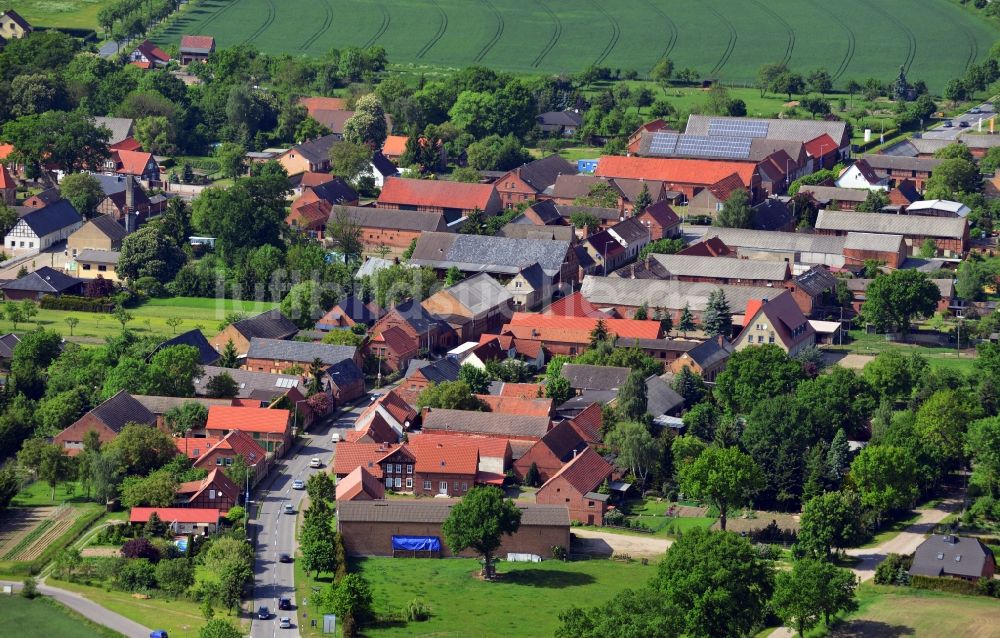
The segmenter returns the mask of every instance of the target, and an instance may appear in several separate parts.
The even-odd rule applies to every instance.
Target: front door
[[[439,484],[439,494],[448,494],[448,482],[446,481],[440,481]]]

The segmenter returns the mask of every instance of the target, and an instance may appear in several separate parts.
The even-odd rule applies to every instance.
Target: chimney
[[[717,341],[719,346],[722,347],[724,346],[724,338],[722,334],[717,335]]]
[[[134,178],[131,174],[126,177],[125,188],[125,202],[126,212],[131,212],[135,210],[134,199]]]

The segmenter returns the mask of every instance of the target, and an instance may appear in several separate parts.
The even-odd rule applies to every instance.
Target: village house
[[[616,198],[614,208],[600,208],[591,213],[604,223],[618,221],[634,209],[635,201],[644,188],[654,203],[665,200],[676,204],[684,196],[674,191],[669,191],[664,181],[654,179],[621,177],[617,178],[609,178],[604,176],[576,174],[578,175],[560,175],[552,186],[546,189],[542,197],[555,203],[563,214],[564,220],[569,224],[569,217],[575,212],[582,212],[580,206],[588,207],[584,204],[579,204],[579,200],[587,200],[598,186],[606,186],[608,191]]]
[[[289,394],[290,391],[302,388],[304,384],[299,376],[293,375],[279,375],[262,372],[256,372],[239,369],[224,368],[208,365],[203,365],[203,376],[194,379],[195,392],[197,396],[208,396],[207,386],[212,379],[223,374],[227,375],[234,380],[236,387],[236,399],[254,400],[266,405],[270,405]]]
[[[488,274],[483,273],[469,277],[454,285],[438,291],[420,303],[427,312],[447,323],[455,334],[458,342],[478,340],[481,333],[496,332],[513,314],[512,294]]]
[[[245,356],[249,348],[251,340],[256,337],[272,339],[289,339],[298,332],[297,326],[277,309],[273,309],[255,316],[240,320],[231,324],[208,341],[221,354],[231,339],[239,356]]]
[[[398,165],[400,159],[406,150],[406,145],[409,138],[404,135],[388,135],[381,150],[381,154],[394,164]]]
[[[798,192],[807,195],[822,208],[836,209],[846,211],[855,211],[859,205],[865,202],[868,196],[868,190],[864,188],[843,188],[835,186],[817,185],[802,185]]]
[[[350,220],[360,228],[360,238],[365,250],[371,252],[376,252],[385,247],[390,248],[392,253],[400,254],[424,233],[435,232],[448,232],[448,226],[443,213],[422,212],[364,207],[345,207],[332,210],[330,214],[331,220],[338,214],[338,210],[346,210]]]
[[[667,238],[672,238],[681,234],[680,226],[682,221],[666,200],[661,200],[652,204],[635,217],[647,230],[650,241],[656,241]]]
[[[0,164],[0,202],[9,207],[15,206],[17,201],[17,182],[4,164]]]
[[[568,380],[571,388],[579,394],[589,390],[608,391],[616,391],[625,381],[631,372],[630,368],[624,367],[602,366],[596,365],[567,363],[563,365],[560,371],[560,375]]]
[[[199,404],[207,409],[214,405],[233,406],[233,400],[228,398],[175,397],[166,396],[134,394],[130,395],[150,412],[156,416],[156,427],[165,431],[170,431],[170,427],[166,422],[166,415],[173,409],[192,403]],[[204,432],[199,428],[195,428],[186,432],[187,433],[196,436]]]
[[[791,294],[795,302],[803,313],[808,316],[813,315],[821,306],[834,304],[837,282],[837,277],[824,267],[815,266],[790,279],[784,286]]]
[[[129,62],[135,66],[143,69],[147,69],[165,67],[170,61],[170,56],[147,39],[134,48],[130,53],[128,57]]]
[[[625,264],[635,259],[641,251],[651,240],[651,231],[636,217],[631,217],[586,238],[582,245],[592,259],[604,273],[610,273]]]
[[[735,174],[741,188],[748,192],[752,205],[764,199],[764,192],[761,187],[761,176],[754,163],[719,161],[679,158],[651,158],[612,156],[603,156],[598,164],[596,175],[600,177],[653,180],[664,182],[666,189],[681,192],[688,201],[702,191]]]
[[[570,519],[584,524],[602,526],[607,508],[609,496],[597,491],[603,483],[611,478],[613,467],[590,447],[579,453],[555,473],[536,491],[536,500],[537,504],[564,505],[569,511]]]
[[[120,253],[116,251],[112,251],[89,249],[84,249],[79,251],[74,260],[66,263],[66,268],[77,278],[84,280],[94,279],[101,277],[113,282],[120,282],[117,272],[117,269]]]
[[[68,237],[67,246],[70,256],[75,257],[81,251],[87,249],[106,251],[118,251],[121,246],[121,242],[127,234],[124,227],[109,215],[98,215],[85,223]]]
[[[929,217],[913,215],[900,215],[880,213],[859,213],[825,210],[820,210],[815,226],[817,234],[845,236],[848,232],[860,232],[887,235],[902,235],[906,243],[908,255],[918,254],[925,240],[930,239],[935,242],[938,255],[949,257],[961,257],[966,254],[969,248],[969,227],[966,218]]]
[[[60,199],[50,204],[31,211],[20,217],[4,238],[5,253],[15,256],[38,253],[61,241],[66,240],[83,225],[83,219],[70,202],[65,199]]]
[[[433,437],[413,436],[409,443],[390,445],[375,443],[357,443],[348,441],[338,444],[338,450],[335,456],[333,472],[339,478],[349,475],[358,467],[365,469],[382,482],[386,491],[411,493],[418,496],[433,496],[437,495],[462,496],[476,484],[479,460],[477,441],[464,437]]]
[[[538,342],[544,350],[552,355],[565,355],[574,356],[585,351],[590,347],[591,339],[590,335],[597,325],[598,321],[603,321],[608,333],[624,339],[657,339],[662,336],[659,322],[628,319],[614,319],[602,320],[591,318],[563,317],[548,315],[538,315],[518,312],[513,315],[510,322],[502,327],[501,333],[518,339]]]
[[[133,178],[144,181],[148,184],[157,183],[161,180],[159,166],[151,153],[135,150],[118,149],[111,152],[111,156],[104,166],[106,174]]]
[[[385,393],[362,411],[355,423],[355,432],[364,432],[377,423],[387,426],[395,433],[397,439],[415,423],[417,418],[417,413],[406,401],[402,399],[398,391],[394,389]],[[380,425],[376,425],[375,429],[385,429]]]
[[[650,358],[660,361],[665,367],[685,353],[696,346],[697,342],[665,337],[658,339],[617,338],[615,346],[619,348],[637,348]]]
[[[866,261],[871,260],[877,261],[892,269],[899,268],[907,258],[908,251],[906,243],[902,235],[849,232],[843,246],[844,266],[864,267]]]
[[[230,431],[237,430],[248,434],[262,447],[277,458],[283,456],[290,446],[292,434],[291,412],[286,409],[233,406],[210,406],[208,410],[208,418],[204,429],[207,436],[221,438],[225,437]]]
[[[7,333],[0,336],[0,370],[9,372],[14,350],[21,339],[16,333]]]
[[[220,468],[214,468],[209,471],[208,476],[203,479],[181,483],[176,490],[175,506],[181,507],[204,508],[213,508],[226,512],[239,503],[242,490],[241,486],[237,486]]]
[[[656,261],[665,274],[665,279],[694,282],[705,282],[730,285],[781,287],[791,276],[789,265],[783,262],[770,261],[658,254],[654,253],[649,258]]]
[[[489,412],[504,414],[551,417],[553,413],[553,399],[538,397],[536,392],[536,396],[528,397],[502,396],[487,394],[479,394],[475,395],[480,402],[484,404]]]
[[[450,499],[423,499],[419,500],[351,500],[337,503],[337,532],[343,539],[347,554],[353,556],[403,556],[450,557],[455,555],[443,540],[442,527],[450,512],[450,508],[459,501]],[[526,554],[542,557],[550,557],[554,547],[570,548],[570,527],[566,507],[548,506],[518,502],[517,506],[522,512],[519,530],[512,535],[504,535],[495,555],[505,556],[509,553]],[[458,554],[464,557],[475,557],[475,550],[467,549]]]
[[[577,109],[567,109],[559,111],[549,111],[536,116],[536,124],[539,130],[546,135],[562,137],[574,137],[578,128],[583,124],[583,117]]]
[[[165,348],[181,345],[193,347],[199,352],[199,365],[212,365],[219,359],[219,355],[204,336],[200,329],[195,328],[175,336],[158,344],[149,355],[147,360],[151,360],[156,353]]]
[[[776,296],[749,301],[744,316],[743,329],[734,342],[734,348],[738,351],[752,345],[775,344],[792,357],[806,348],[816,343],[816,332],[797,305],[789,292],[783,292]]]
[[[511,415],[499,413],[430,408],[426,408],[422,417],[424,434],[432,434],[470,436],[483,436],[510,440],[515,458],[519,458],[518,447],[522,453],[534,442],[542,438],[549,429],[552,421],[546,416]],[[514,445],[520,441],[522,446]]]
[[[107,129],[110,133],[108,140],[108,148],[114,150],[141,150],[141,146],[134,140],[135,128],[135,120],[131,118],[104,116],[94,116],[94,122],[95,126]]]
[[[835,182],[837,188],[865,190],[878,190],[887,191],[890,187],[888,176],[878,174],[872,166],[864,158],[856,160],[853,164],[842,169]]]
[[[282,374],[289,368],[296,367],[307,370],[316,359],[326,366],[332,366],[346,359],[354,360],[359,354],[355,346],[334,345],[319,343],[253,337],[250,341],[243,369],[261,372],[267,371],[272,374]]]
[[[333,134],[306,141],[296,145],[279,155],[277,160],[289,175],[307,172],[329,173],[330,169],[330,163],[329,154],[332,147],[339,141],[339,137]]]
[[[0,284],[4,299],[9,300],[39,300],[46,296],[81,295],[84,289],[83,280],[71,276],[47,266],[42,267],[22,277]]]
[[[205,536],[218,532],[222,512],[217,508],[158,507],[133,507],[129,513],[129,525],[136,526],[145,525],[154,513],[162,523],[166,524],[171,533],[178,535],[191,534]]]
[[[494,183],[504,209],[512,209],[519,203],[538,199],[538,196],[554,185],[558,175],[577,175],[576,167],[557,154],[553,154],[547,157],[529,162],[507,172]]]
[[[951,307],[955,299],[955,292],[954,279],[932,279],[931,281],[938,287],[940,295],[935,311],[943,314],[951,312]],[[866,292],[873,279],[861,278],[851,278],[845,280],[846,285],[852,296],[851,305],[855,312],[859,312],[866,298]]]
[[[369,339],[365,347],[368,356],[376,358],[378,367],[378,375],[382,376],[383,368],[386,373],[403,371],[409,364],[421,352],[420,339],[411,335],[403,328],[396,326],[392,326],[381,330]]]
[[[156,416],[130,395],[122,390],[93,409],[58,434],[53,439],[53,444],[60,446],[72,457],[82,451],[87,432],[92,430],[97,432],[101,444],[105,444],[116,438],[125,426],[131,423],[153,427],[156,423]]]
[[[710,383],[715,381],[719,373],[723,371],[733,351],[732,344],[720,334],[716,339],[708,339],[696,344],[669,364],[668,369],[673,374],[680,374],[685,367],[699,376],[705,381]]]
[[[926,159],[879,154],[869,154],[862,157],[860,161],[866,162],[876,175],[891,188],[905,180],[912,181],[918,191],[923,191],[934,170],[943,160],[939,159]]]
[[[353,358],[346,358],[326,368],[323,373],[322,381],[325,389],[334,400],[336,405],[342,405],[361,397],[365,392],[365,384],[364,373]]]
[[[359,324],[365,326],[371,326],[382,316],[383,312],[374,301],[365,304],[360,298],[350,295],[339,302],[317,321],[315,327],[316,331],[325,332],[340,329],[347,329]]]
[[[187,35],[182,36],[179,49],[181,58],[181,64],[186,66],[194,62],[205,62],[211,54],[215,52],[215,42],[214,37],[209,36]]]
[[[772,141],[795,141],[804,145],[827,134],[838,146],[838,161],[849,158],[851,141],[847,123],[841,120],[787,119],[769,119],[728,116],[690,114],[688,119],[684,134],[712,138],[749,137],[766,139]]]
[[[433,362],[423,359],[415,359],[410,361],[399,387],[401,393],[415,401],[420,392],[433,385],[458,380],[460,365],[458,361],[451,357],[445,357]]]
[[[0,42],[23,38],[34,30],[32,26],[21,16],[14,9],[8,9],[0,13]]]
[[[238,457],[242,457],[244,463],[252,469],[251,488],[267,475],[270,467],[270,460],[265,449],[250,435],[240,430],[233,430],[220,439],[194,438],[175,438],[178,451],[192,460],[192,466],[210,471],[217,468],[224,469],[232,466]]]
[[[422,350],[428,351],[445,350],[453,346],[453,334],[447,324],[425,310],[421,304],[412,299],[398,305],[385,313],[372,327],[368,353],[381,358],[391,354],[390,359],[394,360],[394,370],[403,369],[409,360],[403,355],[410,352],[414,355]],[[398,328],[390,336],[384,334],[392,328]],[[371,349],[385,348],[386,352],[376,352]]]
[[[515,474],[523,480],[533,464],[538,472],[540,483],[545,483],[561,470],[563,466],[572,460],[587,448],[587,443],[570,421],[565,420],[553,427],[522,456],[513,465]]]
[[[485,218],[498,214],[502,208],[501,200],[494,186],[489,184],[476,184],[434,180],[423,180],[394,177],[386,180],[376,203],[377,207],[384,209],[417,211],[443,214],[447,223],[451,225],[467,217],[475,211],[480,211]]]
[[[507,291],[511,294],[513,307],[519,311],[533,310],[551,298],[553,291],[553,284],[551,278],[547,276],[540,264],[536,262],[519,270],[506,285]]]
[[[380,500],[385,498],[385,488],[382,482],[363,467],[359,466],[344,477],[337,481],[335,496],[337,502],[361,500]]]
[[[942,535],[934,534],[922,542],[915,551],[909,572],[909,576],[920,576],[938,578],[955,578],[970,581],[994,578],[996,570],[996,559],[990,548],[977,538],[946,534]]]

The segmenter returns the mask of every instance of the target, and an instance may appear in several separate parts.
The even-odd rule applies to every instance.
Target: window
[[[223,458],[221,457],[217,457],[216,460],[216,465],[220,465],[221,466],[223,462]]]
[[[775,342],[775,337],[772,333],[769,337],[768,343],[770,344],[774,344]]]
[[[407,477],[405,481],[405,485],[407,490],[411,490],[413,487],[413,479],[409,477]]]
[[[214,489],[210,489],[209,492],[209,499],[213,501],[216,497],[216,490]]]
[[[411,464],[407,464],[406,469],[406,473],[409,474],[413,474],[413,465]]]
[[[432,482],[429,480],[424,480],[423,483],[423,489],[426,490],[431,490],[432,488]]]
[[[456,494],[459,490],[459,483],[458,481],[454,481],[453,484],[453,489]]]
[[[231,466],[233,463],[233,459],[231,458],[226,458],[225,461],[225,465],[227,466]]]
[[[391,477],[387,477],[385,480],[385,484],[387,489],[392,489],[393,483],[393,481]]]
[[[764,340],[764,339],[763,335],[760,335],[759,334],[757,343],[760,344],[762,344]]]
[[[401,478],[397,477],[395,479],[395,487],[398,488],[396,489],[401,488],[402,484]]]
[[[462,491],[465,492],[468,490],[468,486],[467,482],[463,481],[461,485],[462,485]]]
[[[397,463],[396,465],[395,463],[395,471],[397,474],[401,474],[402,472],[402,464]]]
[[[753,342],[753,335],[751,335],[747,337],[747,342],[748,344],[752,344]]]
[[[595,502],[593,501],[588,501],[588,506],[589,508],[593,508],[595,504]]]
[[[82,264],[82,270],[88,271],[91,270],[91,265],[89,264]]]

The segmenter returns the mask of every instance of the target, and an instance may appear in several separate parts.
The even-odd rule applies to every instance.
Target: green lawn
[[[177,298],[152,299],[137,307],[129,309],[134,319],[126,325],[129,329],[141,335],[150,334],[166,338],[193,329],[200,329],[207,335],[217,334],[219,325],[229,313],[237,311],[255,314],[274,308],[276,304],[271,303],[222,299],[175,297]],[[31,331],[37,325],[56,331],[70,339],[85,342],[92,342],[120,332],[121,326],[110,314],[73,311],[41,309],[31,323],[19,323],[16,332]],[[0,332],[14,331],[11,321],[3,319],[0,323]],[[70,338],[70,329],[65,320],[69,317],[76,317],[79,321]],[[172,317],[180,318],[183,322],[174,329],[165,322]]]
[[[51,599],[44,597],[31,600],[16,596],[0,596],[0,607],[3,617],[3,624],[7,629],[5,635],[16,635],[22,638],[96,638],[122,638],[120,634],[109,629],[95,624]]]
[[[0,0],[0,11],[13,8],[30,23],[34,26],[84,28],[97,29],[97,13],[104,6],[112,3],[111,0]]]
[[[614,4],[537,2],[532,0],[391,0],[374,5],[358,0],[291,0],[281,3],[270,0],[203,0],[155,36],[158,44],[175,44],[182,34],[212,33],[221,48],[245,42],[269,53],[321,55],[333,48],[383,46],[395,68],[413,71],[430,71],[479,65],[526,73],[571,73],[592,65],[635,70],[644,76],[662,57],[670,57],[678,68],[693,67],[701,76],[739,83],[752,83],[762,63],[784,61],[800,73],[825,66],[839,84],[872,76],[889,81],[903,64],[912,78],[924,79],[934,90],[941,91],[948,80],[961,74],[970,61],[982,61],[997,35],[995,25],[947,0],[846,0],[834,7],[821,3],[781,0],[729,3],[718,0],[620,0]]]
[[[66,502],[77,503],[87,502],[83,495],[78,482],[69,482],[56,485],[55,496],[53,500],[51,487],[43,481],[35,481],[24,487],[12,500],[11,505],[17,507],[40,506],[47,506],[58,505]],[[73,492],[71,496],[67,488],[72,486]]]
[[[973,368],[976,353],[972,349],[965,350],[960,353],[953,347],[934,347],[914,344],[886,341],[884,334],[869,334],[862,330],[850,330],[850,342],[840,346],[832,346],[824,347],[824,351],[849,353],[875,356],[883,351],[896,350],[905,354],[916,353],[926,358],[931,365],[938,367],[949,368],[964,372],[970,372]]]

